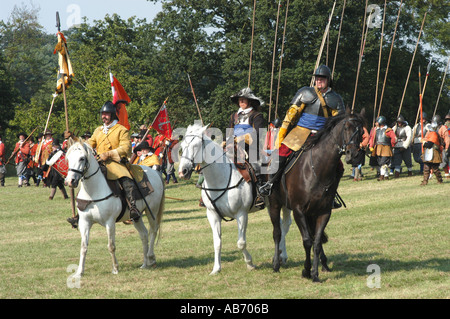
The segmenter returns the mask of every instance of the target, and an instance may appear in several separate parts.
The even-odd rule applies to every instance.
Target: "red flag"
[[[116,112],[118,119],[119,124],[125,126],[129,131],[131,127],[128,121],[128,115],[127,111],[126,106],[131,100],[127,94],[125,90],[118,80],[113,76],[110,71],[111,89],[112,89],[113,101],[112,101],[116,106]]]
[[[156,117],[151,126],[157,131],[161,134],[163,134],[166,138],[171,139],[172,134],[172,130],[166,106],[166,101],[164,101],[163,105],[159,111]]]

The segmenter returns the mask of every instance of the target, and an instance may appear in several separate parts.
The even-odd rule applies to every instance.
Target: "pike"
[[[383,19],[381,33],[380,41],[379,54],[378,62],[377,77],[376,81],[375,98],[373,112],[373,120],[372,127],[376,126],[375,125],[375,116],[377,107],[378,89],[380,73],[381,58],[382,52],[382,47],[384,34],[384,30],[385,20],[386,10],[387,0],[385,0],[384,3]]]
[[[285,35],[287,22],[289,5],[289,0],[288,0],[286,5],[286,9],[284,25],[283,34],[281,51],[279,68],[278,77],[277,93],[276,100],[275,112],[275,116],[276,118],[278,114],[277,111],[278,107],[279,93],[281,77],[282,63],[284,52]]]
[[[383,85],[381,94],[377,117],[380,116],[381,109],[384,93],[386,82],[387,80],[389,67],[393,48],[396,36],[399,19],[403,2],[403,0],[401,0],[400,3],[399,7],[395,26],[389,55]]]
[[[346,5],[346,0],[344,0],[341,16],[340,24],[338,34],[336,46],[335,53],[334,57],[333,66],[331,77],[331,79],[333,79],[336,62],[338,51],[339,44],[341,31],[342,25],[343,23],[344,13]]]
[[[435,116],[437,109],[441,93],[442,93],[443,86],[446,78],[446,76],[450,61],[450,55],[444,72],[440,89],[436,103],[434,111],[433,116]]]
[[[44,135],[47,130],[50,117],[54,104],[55,99],[58,95],[55,93],[52,95],[53,97],[51,105],[49,112],[44,130]],[[43,146],[44,139],[41,139],[37,151],[35,155],[34,161],[37,163],[39,162],[40,153],[42,149],[42,144]]]
[[[188,79],[190,84],[191,91],[193,95],[194,99],[197,109],[202,125],[203,127],[203,122],[201,114],[197,101],[195,93],[190,76],[189,77],[189,73],[186,75],[188,75]]]
[[[270,123],[271,118],[272,98],[273,79],[274,77],[274,67],[275,63],[276,49],[277,36],[279,21],[279,17],[281,5],[281,0],[279,0],[278,4],[277,15],[276,23],[275,34],[273,49],[272,65],[271,76],[270,89],[269,106],[268,123]]]
[[[256,4],[256,0],[254,0],[253,14],[252,29],[251,41],[250,54],[249,69],[248,84],[249,89],[250,87],[251,74],[252,62],[253,45],[254,33],[255,22]]]
[[[431,68],[432,58],[431,58],[429,63],[427,67],[427,72],[425,78],[424,85],[421,92],[419,94],[419,108],[416,117],[415,124],[417,124],[419,113],[420,111],[421,121],[422,125],[422,102],[426,87],[426,86],[430,71]],[[423,131],[423,127],[422,130]],[[422,133],[423,136],[423,132]]]
[[[366,0],[364,16],[364,19],[361,38],[360,51],[358,63],[357,72],[356,76],[354,94],[352,104],[352,108],[351,110],[353,114],[356,98],[356,97],[358,82],[360,71],[362,61],[363,53],[364,55],[365,41],[366,41],[369,27],[369,23],[367,23],[367,27],[365,27],[366,23],[368,0]],[[366,31],[363,30],[366,29]]]
[[[397,117],[400,115],[404,99],[408,83],[414,60],[418,46],[421,36],[423,28],[427,14],[427,12],[425,12],[421,26],[418,37],[413,55],[410,66],[406,81],[399,109]]]
[[[319,53],[317,57],[315,67],[313,71],[313,74],[318,67],[322,56],[322,54],[323,50],[327,36],[329,31],[332,18],[335,8],[336,4],[336,0],[335,0],[333,6],[332,10],[329,16],[327,25],[324,33],[319,51]],[[311,81],[310,86],[313,86],[314,84],[314,77],[312,77]]]

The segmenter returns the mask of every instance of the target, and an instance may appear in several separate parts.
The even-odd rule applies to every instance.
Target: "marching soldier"
[[[420,174],[424,173],[423,172],[422,148],[422,129],[421,124],[419,121],[414,127],[412,131],[413,137],[413,155],[414,161],[420,165]],[[423,119],[423,136],[426,136],[427,133],[430,129],[430,124],[428,120],[427,115],[424,111],[422,115]]]
[[[24,140],[28,137],[25,133],[20,133],[16,136],[20,139],[16,144],[14,149],[13,154],[16,153],[15,160],[16,167],[16,171],[18,178],[18,187],[22,187],[23,182],[26,182],[26,178],[25,174],[27,166],[29,160],[28,156],[30,152],[30,147],[29,142]]]
[[[447,178],[449,177],[449,160],[450,140],[450,136],[449,132],[450,126],[450,111],[445,117],[445,123],[440,126],[438,130],[438,133],[443,143],[442,146],[443,147],[442,152],[442,162],[440,165],[440,169],[443,169]]]
[[[401,171],[401,166],[403,160],[407,168],[408,172],[408,176],[412,176],[412,167],[411,150],[410,146],[412,141],[412,130],[403,116],[399,115],[397,119],[396,124],[393,128],[394,133],[395,132],[397,140],[393,150],[393,154],[394,178],[399,178]]]
[[[0,133],[0,186],[4,186],[6,173],[5,160],[5,145],[2,141],[2,137]]]
[[[271,191],[272,185],[280,180],[283,171],[288,157],[291,153],[299,150],[310,135],[314,134],[324,126],[328,117],[337,115],[345,110],[344,102],[341,96],[332,89],[331,70],[325,65],[320,65],[316,70],[314,74],[315,83],[313,87],[302,87],[297,93],[293,99],[279,131],[275,147],[278,148],[279,162],[278,170],[265,185],[260,188],[261,195],[270,195]],[[343,165],[339,169],[341,175],[343,172]]]
[[[131,141],[129,131],[122,125],[117,123],[116,108],[112,102],[108,101],[100,108],[100,113],[103,125],[98,127],[94,132],[88,142],[92,148],[96,150],[99,159],[105,163],[107,170],[107,179],[112,180],[118,180],[124,190],[130,207],[130,216],[133,221],[138,221],[142,214],[136,207],[136,202],[133,191],[136,187],[131,175],[124,162],[131,156]]]
[[[47,177],[48,181],[48,185],[51,189],[50,193],[49,200],[53,200],[56,193],[56,189],[58,186],[65,200],[69,198],[65,189],[64,183],[64,179],[57,171],[53,166],[61,157],[64,153],[64,152],[60,144],[59,140],[55,138],[52,142],[52,152],[46,161],[46,165],[49,167],[46,170],[49,172]]]
[[[392,149],[396,143],[396,137],[395,133],[392,129],[387,126],[386,119],[384,116],[379,116],[377,120],[378,126],[375,133],[374,138],[370,142],[369,146],[372,153],[376,156],[378,165],[380,169],[380,175],[378,181],[389,179],[389,167],[391,162],[392,154],[393,156]]]
[[[442,161],[441,153],[443,149],[443,142],[438,132],[439,128],[439,123],[440,117],[438,118],[434,116],[431,125],[430,130],[424,138],[423,141],[423,151],[424,149],[423,157],[424,167],[423,176],[423,180],[420,186],[424,186],[428,184],[428,181],[432,170],[434,175],[435,175],[438,183],[442,185],[443,181],[442,176],[439,167]]]

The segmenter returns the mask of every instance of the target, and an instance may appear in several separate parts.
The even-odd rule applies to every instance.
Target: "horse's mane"
[[[86,156],[89,155],[93,154],[93,150],[91,146],[88,143],[76,141],[77,142],[73,141],[70,145],[66,153],[66,159],[74,149],[76,149],[75,145],[76,146],[80,146],[80,148]]]
[[[357,113],[349,114],[344,112],[335,116],[329,117],[326,122],[323,128],[314,135],[308,138],[304,145],[305,149],[309,149],[318,143],[321,139],[325,138],[330,135],[332,130],[336,127],[336,125],[342,121],[347,118],[351,118],[356,119],[359,123],[360,121],[363,126],[367,126],[366,120],[363,115]]]

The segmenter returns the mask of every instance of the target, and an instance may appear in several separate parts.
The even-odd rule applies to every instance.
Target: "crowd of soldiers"
[[[433,116],[430,121],[425,112],[423,112],[423,131],[420,121],[412,128],[402,115],[399,115],[394,125],[389,128],[385,116],[379,116],[369,135],[365,140],[368,143],[371,154],[369,165],[373,168],[377,168],[377,178],[380,181],[388,179],[390,175],[396,178],[400,177],[402,173],[402,163],[406,164],[407,176],[413,176],[412,166],[413,167],[412,159],[420,165],[420,174],[423,174],[422,186],[427,185],[430,177],[434,175],[438,183],[443,183],[443,177],[440,170],[443,170],[446,178],[450,178],[449,172],[450,120],[450,112],[445,116],[444,120],[438,115]],[[354,176],[355,180],[360,180],[360,172],[355,172]]]
[[[46,187],[50,188],[49,200],[53,200],[58,187],[65,199],[69,198],[64,185],[64,179],[67,174],[67,164],[65,160],[65,153],[67,150],[67,138],[61,143],[59,138],[49,130],[43,133],[39,133],[35,139],[25,133],[19,133],[17,136],[18,140],[8,160],[6,158],[6,154],[5,145],[0,134],[0,185],[5,187],[6,165],[9,162],[15,166],[18,179],[17,187],[25,187],[33,185],[36,187]],[[177,140],[170,140],[160,133],[154,137],[148,133],[145,127],[141,126],[140,132],[131,134],[132,153],[133,164],[149,166],[165,175],[165,181],[168,185],[171,179],[174,183],[178,183],[175,173],[174,164],[171,153],[173,148],[177,143]],[[86,132],[79,138],[83,141],[87,141],[91,136],[90,132]]]

